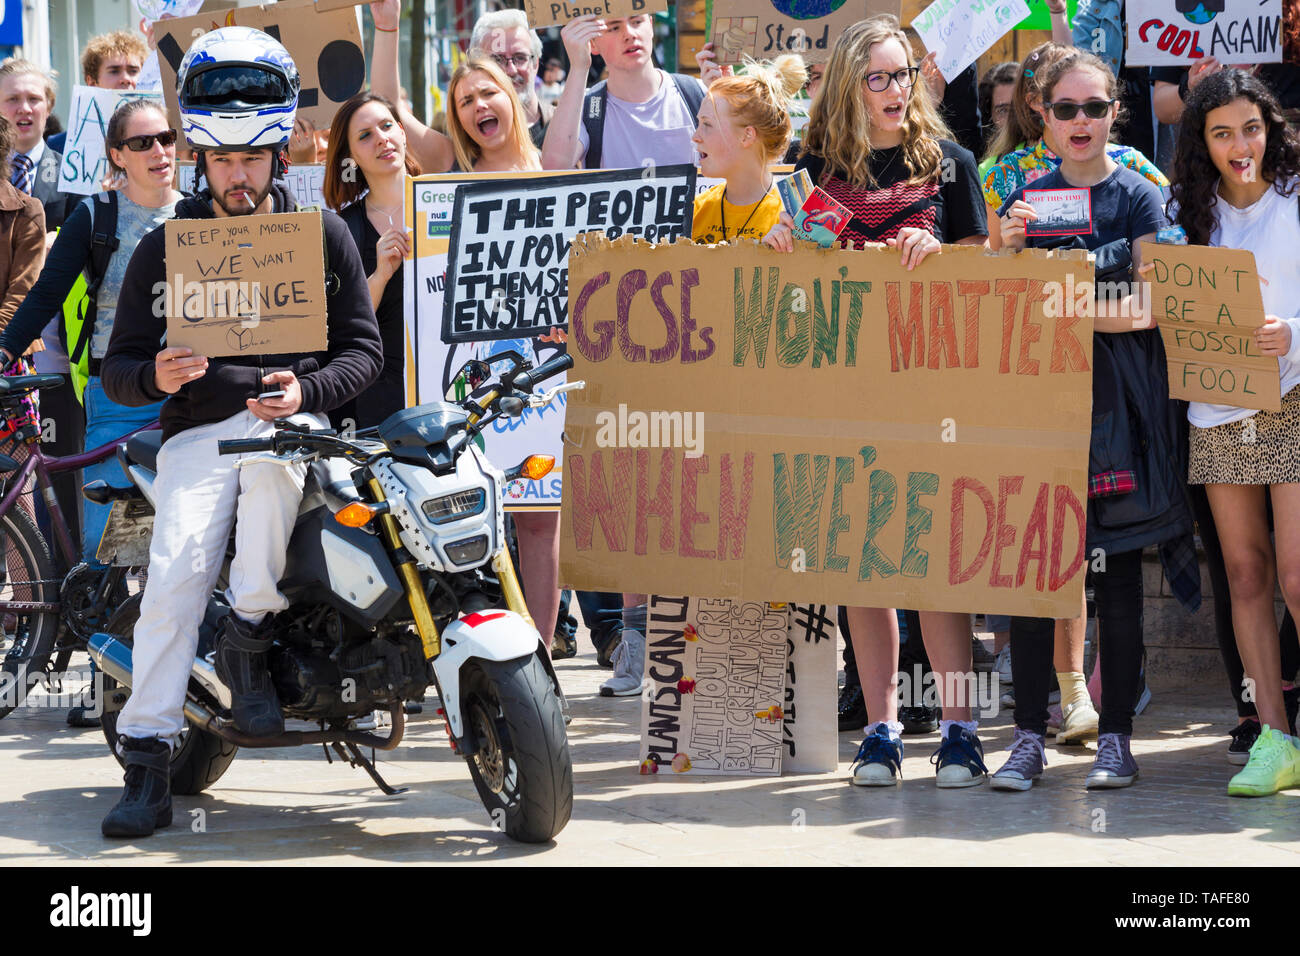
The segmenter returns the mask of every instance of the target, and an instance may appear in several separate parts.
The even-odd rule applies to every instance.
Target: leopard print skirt
[[[1274,484],[1300,482],[1300,386],[1283,396],[1280,412],[1259,411],[1248,418],[1207,428],[1190,426],[1189,484]]]

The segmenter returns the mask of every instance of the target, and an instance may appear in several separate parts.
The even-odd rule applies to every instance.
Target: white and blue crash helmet
[[[299,72],[284,46],[269,34],[250,27],[228,26],[198,36],[185,55],[177,72],[177,92],[184,137],[193,149],[281,148],[288,143],[293,127],[300,89]]]

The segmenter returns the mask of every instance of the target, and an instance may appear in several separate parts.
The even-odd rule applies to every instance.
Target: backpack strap
[[[671,76],[679,93],[689,108],[694,125],[698,128],[698,114],[704,98],[705,92],[700,81],[693,77],[673,72]]]
[[[70,363],[77,364],[88,347],[94,328],[97,311],[97,292],[105,276],[112,256],[119,246],[117,234],[118,202],[117,192],[111,190],[91,197],[93,221],[90,254],[87,264],[86,311],[76,343],[67,343]]]
[[[607,82],[602,80],[590,88],[584,96],[583,103],[582,123],[587,132],[589,143],[584,161],[584,167],[588,169],[600,168],[603,143],[603,130],[607,105]]]

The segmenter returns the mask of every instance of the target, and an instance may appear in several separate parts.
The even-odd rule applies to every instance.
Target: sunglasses
[[[1105,100],[1097,99],[1087,101],[1083,103],[1063,102],[1044,104],[1052,113],[1058,121],[1068,121],[1074,119],[1081,109],[1089,119],[1100,119],[1107,115],[1111,107],[1118,100],[1112,99]]]
[[[897,82],[901,90],[912,86],[920,72],[918,67],[908,67],[891,73],[882,71],[867,74],[865,78],[869,90],[876,92],[882,92],[888,89],[891,82]]]
[[[117,148],[125,148],[135,152],[144,152],[151,149],[156,140],[162,147],[170,147],[176,143],[179,134],[173,129],[169,129],[158,133],[138,135],[122,139],[117,144]]]

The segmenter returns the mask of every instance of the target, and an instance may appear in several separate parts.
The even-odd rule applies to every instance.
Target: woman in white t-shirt
[[[1241,70],[1225,70],[1203,80],[1189,97],[1182,119],[1174,176],[1172,218],[1186,230],[1188,243],[1250,250],[1255,257],[1266,316],[1265,324],[1242,338],[1249,349],[1278,359],[1282,401],[1279,413],[1197,402],[1190,404],[1190,483],[1205,485],[1222,548],[1228,578],[1236,640],[1263,727],[1244,768],[1229,782],[1230,795],[1258,796],[1300,786],[1300,742],[1289,735],[1278,665],[1278,634],[1273,602],[1275,580],[1279,581],[1293,616],[1300,610],[1300,388],[1300,316],[1300,270],[1296,258],[1300,234],[1300,141],[1290,132],[1275,98],[1259,79]],[[1266,506],[1271,497],[1277,546],[1271,541]]]

